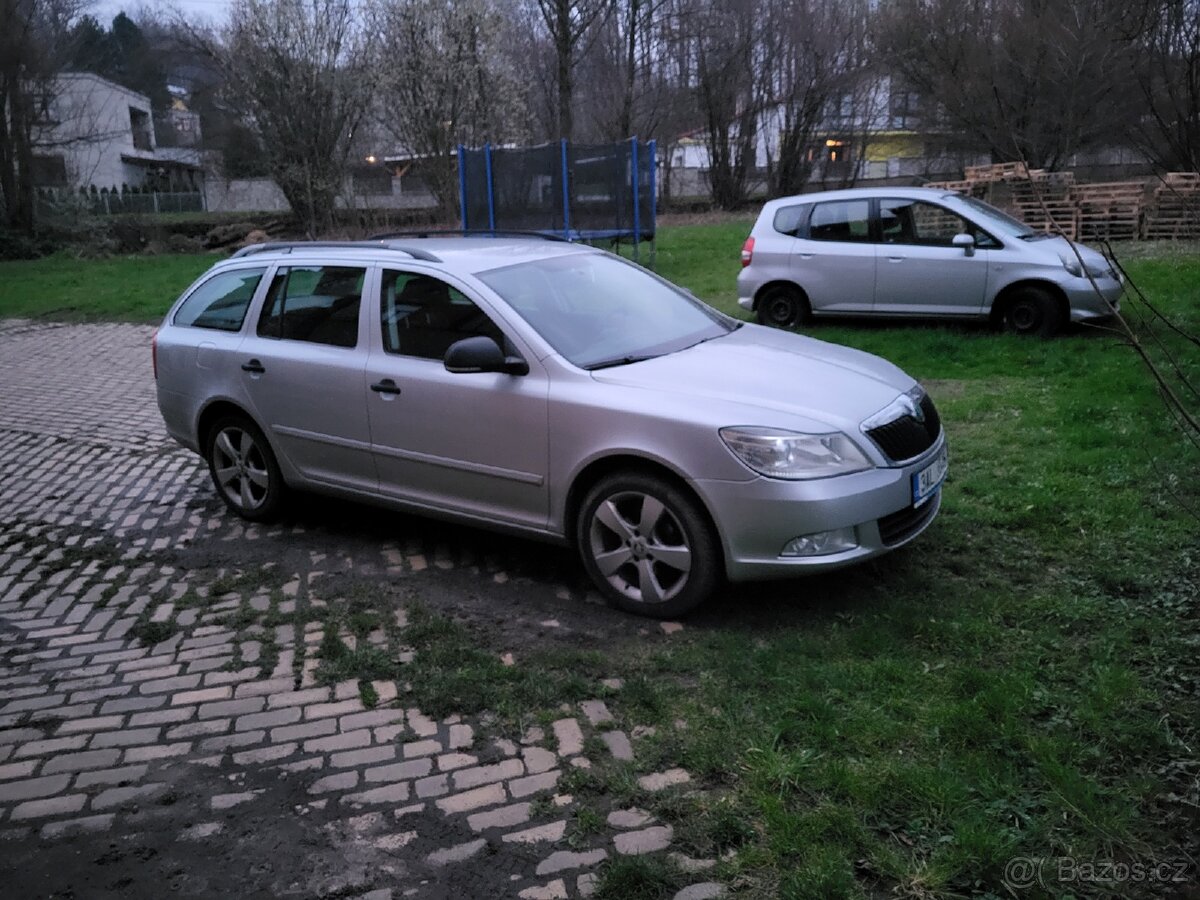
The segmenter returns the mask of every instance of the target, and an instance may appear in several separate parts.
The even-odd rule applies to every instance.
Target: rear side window
[[[359,314],[366,268],[335,266],[298,266],[278,268],[272,283],[257,326],[258,336],[287,340],[294,340],[350,348],[357,345]]]
[[[204,328],[233,332],[241,329],[248,307],[258,285],[265,272],[265,268],[248,268],[219,273],[202,284],[187,298],[177,311],[173,320],[173,325]]]
[[[809,228],[809,238],[815,240],[850,242],[866,242],[870,241],[869,216],[869,201],[864,199],[825,202],[814,205]]]
[[[773,226],[777,232],[794,237],[800,236],[800,232],[807,223],[810,208],[812,204],[801,204],[780,208],[775,214]]]

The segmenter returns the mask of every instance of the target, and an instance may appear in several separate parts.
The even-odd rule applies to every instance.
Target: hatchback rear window
[[[265,272],[265,268],[246,268],[217,274],[196,288],[178,309],[173,320],[174,325],[205,328],[234,332],[241,330],[247,309],[261,279]]]

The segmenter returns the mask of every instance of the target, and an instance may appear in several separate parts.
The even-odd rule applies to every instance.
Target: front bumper
[[[1092,321],[1110,317],[1119,311],[1120,299],[1124,291],[1123,282],[1114,278],[1096,278],[1094,287],[1086,277],[1070,278],[1069,283],[1060,285],[1066,294],[1070,310],[1070,318],[1072,322]]]
[[[886,553],[917,537],[933,522],[940,508],[941,490],[914,509],[912,503],[912,476],[931,463],[945,445],[944,432],[934,446],[908,465],[894,468],[877,468],[853,474],[810,481],[786,481],[761,477],[750,482],[700,481],[693,483],[717,521],[724,545],[727,575],[731,581],[768,579],[836,569]],[[798,536],[853,526],[858,546],[848,550],[823,556],[785,557],[780,555],[785,544]]]

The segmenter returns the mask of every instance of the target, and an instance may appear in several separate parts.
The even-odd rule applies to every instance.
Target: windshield
[[[556,351],[572,363],[586,369],[630,363],[677,351],[731,331],[734,323],[676,287],[639,267],[607,254],[581,253],[515,264],[481,273],[477,276],[520,314]]]
[[[959,196],[958,200],[984,220],[985,226],[991,226],[993,230],[998,231],[1009,236],[1023,239],[1035,236],[1039,234],[1024,223],[991,205],[983,201],[971,197]]]

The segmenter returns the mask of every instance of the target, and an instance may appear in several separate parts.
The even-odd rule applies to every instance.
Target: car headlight
[[[1085,273],[1094,279],[1109,278],[1116,278],[1116,274],[1106,261],[1081,265],[1079,260],[1074,257],[1062,255],[1060,259],[1066,271],[1074,277],[1083,277]]]
[[[821,478],[864,470],[872,467],[872,463],[850,439],[841,433],[817,434],[803,434],[764,427],[745,426],[721,428],[719,432],[724,442],[735,455],[752,470],[768,477],[793,480]]]
[[[1059,257],[1066,271],[1074,277],[1082,277],[1083,273],[1083,269],[1077,259],[1073,257],[1061,256]]]

